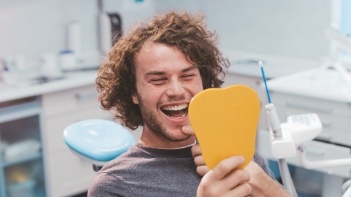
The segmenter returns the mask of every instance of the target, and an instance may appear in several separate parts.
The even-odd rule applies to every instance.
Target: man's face
[[[203,90],[202,80],[197,66],[187,60],[184,54],[176,48],[159,43],[147,42],[135,56],[134,60],[135,64],[136,82],[136,92],[132,97],[134,103],[139,105],[144,122],[144,126],[141,141],[150,146],[161,148],[172,148],[182,146],[194,142],[194,138],[183,134],[181,131],[182,126],[186,125],[190,125],[187,113],[189,103],[194,95]]]

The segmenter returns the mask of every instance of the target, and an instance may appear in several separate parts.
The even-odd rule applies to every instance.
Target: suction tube
[[[272,133],[275,140],[279,140],[282,139],[282,133],[278,116],[273,103],[271,101],[269,90],[267,84],[264,70],[262,61],[259,61],[258,63],[260,67],[263,81],[264,83],[267,96],[268,100],[268,104],[265,107],[267,112],[268,120],[270,127],[270,129]],[[296,197],[298,197],[297,194],[294,184],[292,180],[290,172],[288,168],[288,165],[285,159],[280,158],[279,160],[278,158],[278,164],[280,173],[284,187],[286,188],[289,193]]]

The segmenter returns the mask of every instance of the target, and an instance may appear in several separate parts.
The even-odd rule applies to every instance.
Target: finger
[[[249,172],[251,173],[249,174],[257,175],[255,174],[260,174],[263,170],[258,164],[252,161],[244,168]]]
[[[242,164],[244,163],[244,158],[241,156],[234,156],[223,160],[217,164],[213,170],[213,172],[210,177],[207,177],[211,180],[218,180],[222,179],[226,176],[232,171],[237,168]]]
[[[251,187],[247,181],[248,179],[249,181],[249,174],[246,170],[242,169],[236,169],[238,170],[233,170],[226,176],[222,179],[215,180],[213,179],[214,175],[214,171],[212,170],[211,170],[202,178],[198,189],[201,193],[208,194],[207,196],[223,196],[228,192],[231,194],[227,196],[246,196],[250,195],[252,190]],[[232,177],[230,176],[233,175]]]
[[[194,157],[194,163],[197,165],[195,166],[199,166],[206,165],[202,155],[201,155]]]
[[[245,197],[250,196],[251,192],[252,192],[252,188],[250,184],[248,183],[244,183],[242,184],[237,186],[224,195],[222,196],[226,197],[241,196]]]
[[[194,144],[191,150],[192,154],[192,155],[194,158],[200,155],[202,155],[202,152],[200,147],[199,144],[195,144],[195,146]]]
[[[202,176],[206,175],[209,171],[209,168],[206,166],[197,166],[196,170],[198,175]]]
[[[246,170],[240,169],[236,169],[238,170],[235,170],[223,179],[222,182],[223,186],[228,189],[229,193],[228,194],[230,195],[227,196],[246,196],[252,193],[251,185],[248,182],[250,178],[249,174]]]
[[[191,126],[183,126],[181,130],[184,134],[191,135],[195,135],[195,134]]]
[[[223,180],[225,183],[226,184],[232,188],[237,187],[235,186],[240,185],[244,183],[248,183],[250,180],[250,174],[247,170],[243,169],[236,169],[227,175]]]

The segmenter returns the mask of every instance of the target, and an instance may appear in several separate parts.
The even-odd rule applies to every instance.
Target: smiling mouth
[[[161,108],[162,112],[166,115],[171,118],[181,118],[186,116],[188,111],[188,104],[183,104],[179,105],[165,106]]]

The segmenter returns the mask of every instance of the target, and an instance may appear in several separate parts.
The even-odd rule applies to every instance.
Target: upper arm
[[[117,197],[128,196],[132,196],[132,195],[129,189],[126,184],[117,177],[114,176],[107,173],[101,172],[99,172],[93,179],[88,190],[88,192],[87,197]]]

